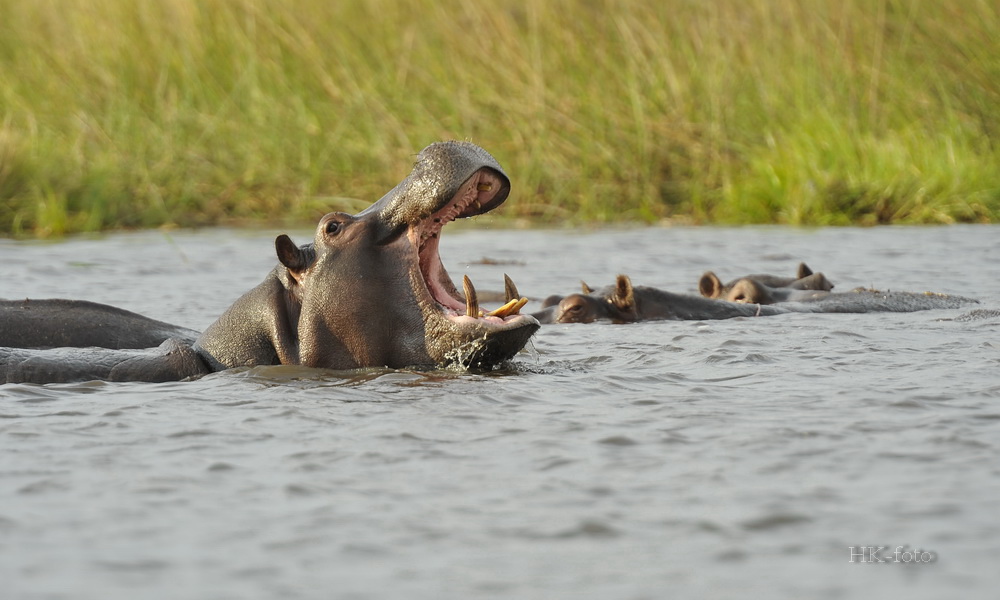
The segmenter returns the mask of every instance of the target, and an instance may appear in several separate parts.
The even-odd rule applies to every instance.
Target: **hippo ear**
[[[611,299],[612,304],[620,311],[629,311],[635,306],[634,291],[630,279],[627,275],[619,274],[616,279],[614,294]]]
[[[699,290],[702,296],[709,298],[717,298],[722,295],[723,285],[721,281],[714,272],[708,271],[703,274],[699,282]]]
[[[809,276],[813,274],[813,272],[804,262],[800,262],[798,266],[797,275],[797,279],[801,279]]]
[[[287,268],[290,274],[296,282],[300,282],[303,272],[311,265],[313,258],[312,253],[300,248],[286,235],[282,234],[277,237],[275,241],[275,246],[279,262]]]
[[[582,293],[586,295],[592,294],[594,290],[588,285],[585,281],[581,280],[581,285]]]

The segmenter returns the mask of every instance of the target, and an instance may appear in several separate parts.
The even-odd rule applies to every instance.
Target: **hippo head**
[[[510,181],[494,158],[476,145],[466,142],[443,142],[430,145],[419,154],[412,173],[385,196],[357,215],[336,212],[325,215],[319,222],[312,245],[298,247],[285,235],[275,239],[278,258],[285,272],[278,273],[288,297],[290,328],[294,326],[299,364],[338,369],[370,366],[445,365],[455,363],[474,368],[490,368],[516,354],[540,326],[535,318],[517,313],[526,301],[517,297],[512,284],[508,285],[508,304],[488,314],[480,310],[470,281],[465,286],[465,295],[460,295],[442,263],[438,251],[442,227],[456,219],[479,215],[498,207],[509,195]]]
[[[724,299],[730,302],[756,304],[772,304],[775,302],[770,289],[754,279],[748,278],[742,278],[731,285],[725,294]]]
[[[805,262],[799,262],[795,277],[785,277],[766,274],[760,274],[748,275],[724,284],[714,272],[708,271],[703,274],[699,281],[699,291],[705,298],[732,300],[734,296],[739,298],[740,292],[732,293],[739,283],[749,279],[762,285],[774,288],[789,287],[795,289],[830,290],[834,286],[820,273],[814,274]],[[743,283],[744,293],[751,284]]]
[[[606,319],[608,310],[603,299],[589,295],[576,293],[561,298],[557,305],[554,321],[558,323],[589,323],[602,318]]]
[[[638,314],[634,291],[630,278],[626,275],[618,275],[614,285],[595,293],[586,283],[582,283],[584,293],[569,295],[559,301],[554,320],[559,323],[588,323],[601,319],[610,320],[616,323],[626,323],[638,321]]]
[[[724,296],[725,300],[732,302],[758,304],[771,304],[788,301],[800,301],[825,297],[835,286],[821,273],[812,273],[790,283],[786,286],[772,287],[763,282],[750,277],[742,278],[730,285]]]

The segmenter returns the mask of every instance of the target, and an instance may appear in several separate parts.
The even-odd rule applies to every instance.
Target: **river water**
[[[312,598],[869,598],[993,598],[1000,584],[1000,357],[1000,287],[1000,228],[988,226],[853,229],[663,228],[563,231],[451,227],[444,234],[441,255],[456,281],[466,272],[480,290],[502,290],[502,273],[510,273],[524,295],[539,297],[607,284],[622,271],[636,284],[694,293],[700,273],[711,268],[725,280],[752,271],[791,275],[801,259],[845,290],[856,287],[952,293],[980,299],[980,307],[904,314],[797,314],[737,320],[544,326],[509,368],[487,374],[376,369],[343,373],[274,366],[215,374],[196,381],[159,384],[101,383],[0,386],[0,597],[5,599]],[[142,232],[48,243],[0,241],[0,297],[68,297],[104,302],[200,330],[274,266],[273,231],[209,230],[197,232]],[[299,230],[292,239],[307,242],[312,232]]]

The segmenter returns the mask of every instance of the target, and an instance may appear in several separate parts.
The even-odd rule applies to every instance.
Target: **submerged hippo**
[[[790,286],[772,287],[754,278],[743,278],[733,283],[722,299],[731,302],[755,304],[774,304],[780,302],[797,302],[815,300],[822,298],[831,293],[832,285],[827,286],[827,281],[822,273],[817,273],[792,282]]]
[[[725,284],[711,271],[704,273],[699,282],[699,291],[703,297],[740,303],[771,304],[781,301],[802,300],[814,297],[833,289],[833,284],[821,273],[815,273],[804,263],[799,263],[796,277],[785,277],[763,274],[749,275]],[[585,282],[581,281],[582,293],[569,296],[553,295],[546,297],[541,303],[542,310],[534,314],[544,322],[553,322],[560,315],[564,322],[588,322],[600,318],[621,322],[635,320],[628,311],[614,310],[615,302],[608,303],[604,301],[615,297],[615,290],[624,288],[620,277],[617,284],[598,293]],[[700,317],[709,319],[741,316],[742,311],[728,308],[720,310],[718,305],[701,302],[686,296],[640,286],[638,303],[650,306],[662,305],[671,307],[667,313],[681,315],[688,314],[725,315]],[[652,313],[660,313],[664,310],[650,310],[651,316],[637,315],[638,319],[663,318],[688,318],[683,316],[652,316]],[[562,309],[556,307],[564,302]]]
[[[155,347],[171,337],[190,345],[198,338],[199,332],[149,318],[129,311],[99,303],[80,300],[42,299],[0,300],[0,347],[20,348],[96,347],[114,349],[138,349]]]
[[[486,370],[516,355],[540,325],[535,318],[518,312],[527,300],[518,297],[512,282],[507,285],[508,304],[488,314],[480,310],[473,286],[467,279],[461,296],[445,270],[438,253],[440,231],[448,222],[485,213],[505,202],[511,185],[499,163],[483,149],[469,142],[443,142],[430,145],[419,154],[412,172],[385,196],[357,215],[329,213],[320,220],[312,243],[298,246],[286,235],[277,236],[275,246],[279,263],[263,282],[239,299],[201,335],[105,305],[34,300],[4,303],[0,341],[0,382],[49,382],[94,379],[149,381],[175,380],[234,367],[275,364],[290,364],[335,369],[378,366],[445,365],[453,363]],[[103,319],[100,336],[93,330],[96,315]]]
[[[774,314],[781,312],[771,307],[762,307],[716,300],[699,296],[678,294],[646,286],[633,286],[628,275],[618,275],[614,285],[595,291],[583,284],[583,293],[572,294],[560,299],[557,304],[549,304],[534,315],[543,323],[588,323],[600,320],[609,320],[616,323],[627,323],[645,320],[706,320],[725,319],[742,316],[755,316],[763,313]],[[551,303],[558,297],[550,297],[545,300]]]
[[[833,293],[823,290],[793,290],[803,294],[772,305],[753,304],[674,293],[650,287],[634,286],[627,275],[619,275],[614,285],[595,292],[570,295],[534,314],[542,323],[587,323],[599,320],[607,320],[617,323],[625,323],[647,320],[714,320],[738,317],[768,316],[797,312],[830,313],[903,312],[959,307],[979,302],[973,299],[942,294],[898,292],[858,289],[842,293]]]
[[[830,291],[835,286],[821,273],[815,273],[802,261],[797,268],[796,277],[786,277],[764,274],[758,274],[748,275],[732,281],[724,285],[715,273],[711,271],[705,272],[699,280],[699,290],[702,296],[715,299],[723,298],[732,301],[738,300],[738,294],[732,292],[739,282],[752,281],[773,289],[784,288],[804,290]]]

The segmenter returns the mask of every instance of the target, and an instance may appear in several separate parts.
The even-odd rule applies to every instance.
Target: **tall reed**
[[[574,224],[605,221],[827,224],[994,222],[1000,217],[1000,7],[992,0],[945,3],[904,0],[659,0],[525,0],[509,3],[468,0],[330,2],[326,0],[35,0],[0,3],[0,233],[42,236],[101,229],[287,220],[302,222],[330,210],[356,210],[377,198],[407,173],[415,151],[436,139],[472,139],[495,154],[514,180],[514,192],[501,214],[530,222]]]

